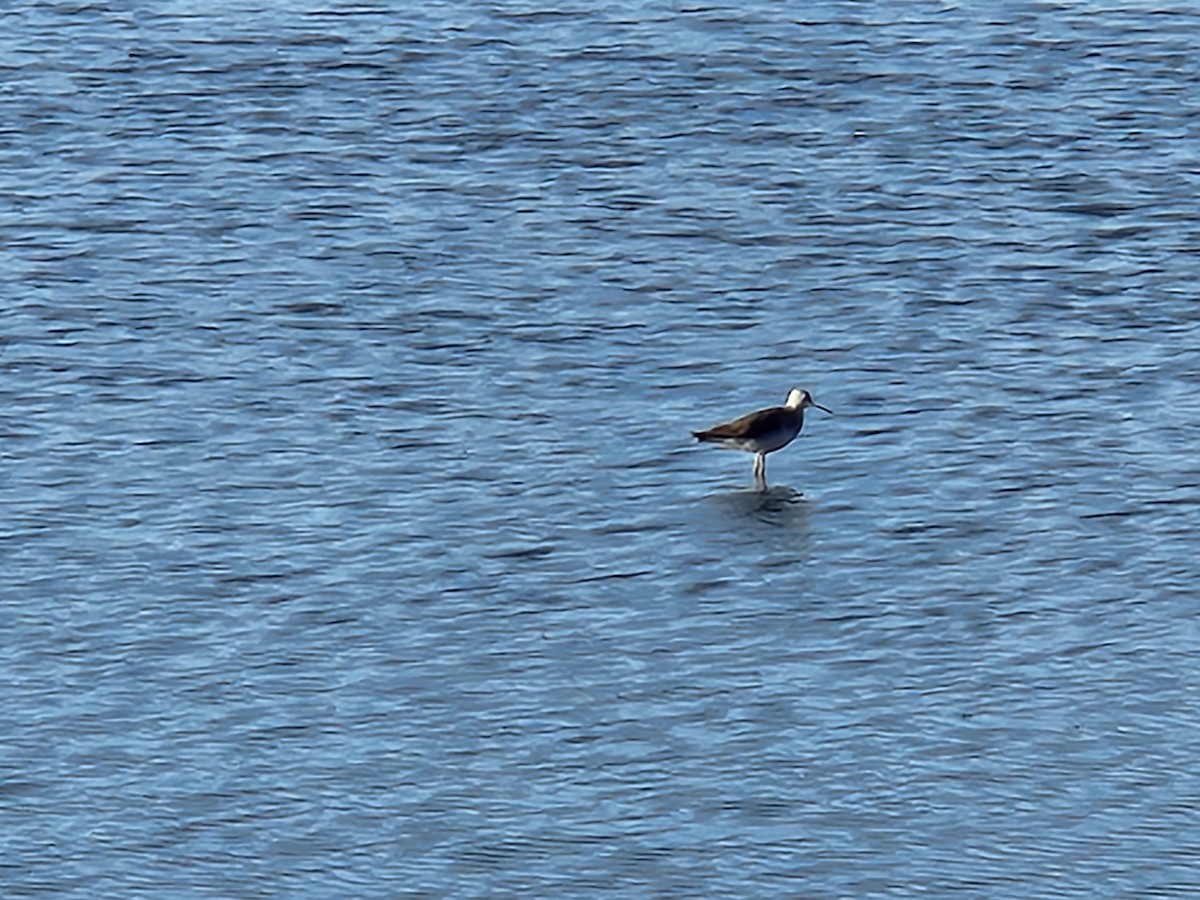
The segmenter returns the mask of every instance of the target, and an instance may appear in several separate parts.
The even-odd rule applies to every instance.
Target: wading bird
[[[703,431],[692,432],[699,442],[715,443],[728,448],[756,453],[753,471],[756,486],[761,490],[766,490],[766,455],[790,444],[801,432],[805,408],[814,407],[830,414],[831,410],[816,403],[808,391],[794,387],[789,393],[784,406],[759,410]]]

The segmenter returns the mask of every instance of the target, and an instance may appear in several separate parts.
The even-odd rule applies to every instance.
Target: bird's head
[[[793,388],[789,393],[786,403],[786,407],[790,409],[798,409],[802,410],[807,408],[814,407],[832,415],[832,411],[814,401],[810,393],[806,390],[798,388]]]

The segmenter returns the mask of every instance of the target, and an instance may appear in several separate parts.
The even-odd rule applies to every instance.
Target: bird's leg
[[[766,486],[766,477],[765,466],[766,456],[762,453],[758,453],[755,457],[753,472],[756,486],[761,490],[765,490]]]

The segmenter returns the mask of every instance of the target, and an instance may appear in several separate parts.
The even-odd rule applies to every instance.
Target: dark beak
[[[822,410],[828,414],[833,415],[833,411],[821,405],[814,402],[812,405],[816,408]]]

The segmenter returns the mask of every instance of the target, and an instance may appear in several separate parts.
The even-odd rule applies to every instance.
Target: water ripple
[[[4,675],[6,894],[157,896],[172,888],[219,895],[488,896],[512,894],[811,896],[1193,895],[1196,704],[1191,679],[1200,481],[1195,303],[1197,13],[1184,5],[1010,4],[983,11],[947,3],[651,6],[620,1],[599,6],[354,6],[122,12],[101,4],[31,5],[3,14],[0,147],[6,287],[0,318]],[[689,430],[781,399],[798,383],[835,410],[771,460],[771,491],[751,491],[748,457],[694,446]]]

